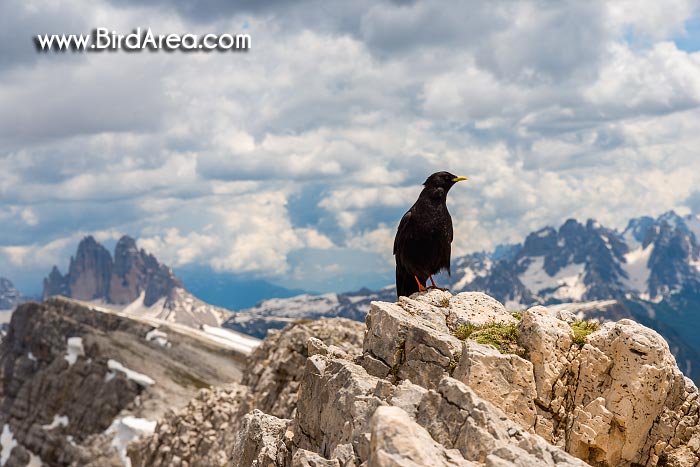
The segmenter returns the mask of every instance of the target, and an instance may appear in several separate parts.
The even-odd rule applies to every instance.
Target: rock
[[[416,467],[423,466],[446,467],[477,467],[474,463],[466,461],[456,450],[448,450],[433,440],[428,432],[409,417],[408,413],[397,407],[379,407],[372,416],[371,427],[370,456],[368,462],[368,467]]]
[[[432,290],[392,303],[372,302],[363,339],[362,327],[337,320],[298,323],[271,334],[252,356],[243,379],[247,388],[220,400],[212,398],[188,415],[161,423],[150,441],[143,440],[152,452],[183,446],[209,446],[209,432],[221,432],[209,451],[230,454],[227,463],[271,467],[382,467],[387,466],[582,467],[589,464],[604,467],[690,466],[699,463],[700,435],[698,424],[700,398],[696,386],[679,371],[665,341],[656,333],[628,319],[605,325],[586,338],[583,347],[576,343],[564,309],[554,312],[538,306],[527,311],[518,325],[518,342],[525,351],[523,355],[505,354],[489,346],[457,339],[453,334],[459,324],[495,321],[511,324],[515,319],[508,312],[477,294],[452,297],[446,292]],[[219,463],[224,457],[187,457],[180,451],[168,459],[190,465]],[[215,406],[225,411],[226,429],[210,421]],[[162,436],[171,424],[179,427],[176,436]]]
[[[547,308],[537,306],[525,311],[518,326],[519,332],[518,343],[526,349],[528,359],[532,364],[536,389],[536,396],[539,403],[549,407],[552,400],[558,396],[554,394],[555,389],[563,389],[557,384],[570,363],[571,357],[570,353],[574,336],[571,327],[564,321],[553,316]]]
[[[294,455],[292,461],[292,467],[341,467],[340,463],[337,459],[329,460],[324,458],[316,453],[302,449],[298,449]]]
[[[114,314],[85,307],[69,299],[52,298],[40,304],[30,302],[19,306],[13,314],[7,335],[0,348],[0,375],[2,379],[2,402],[0,406],[0,429],[6,424],[18,443],[17,451],[24,466],[31,455],[39,456],[45,465],[65,466],[70,465],[104,467],[121,464],[120,455],[112,445],[116,433],[110,427],[122,427],[124,419],[134,421],[136,425],[150,427],[171,406],[184,405],[196,392],[198,387],[220,384],[240,376],[239,355],[164,326],[170,346],[161,346],[147,340],[146,336],[154,330],[153,326]],[[127,428],[123,434],[136,436],[145,430]]]
[[[203,389],[183,409],[169,413],[159,422],[153,435],[136,442],[130,446],[129,453],[133,467],[164,467],[173,465],[175,457],[191,465],[223,465],[229,462],[236,435],[241,428],[243,417],[249,410],[251,399],[247,387],[235,384],[225,388]]]
[[[685,457],[694,457],[696,462],[700,459],[698,447],[688,443],[697,433],[698,406],[697,388],[686,380],[678,369],[666,342],[656,332],[626,318],[616,323],[607,323],[589,337],[588,343],[573,360],[571,372],[579,375],[575,386],[567,397],[572,398],[570,413],[571,427],[566,443],[566,450],[595,464],[605,462],[609,465],[656,465],[662,457],[677,456],[683,451]]]
[[[367,332],[364,342],[365,368],[375,376],[383,378],[390,376],[400,379],[408,379],[417,384],[427,387],[433,387],[437,381],[450,371],[450,366],[455,363],[462,347],[462,342],[450,334],[446,321],[449,307],[444,308],[425,303],[430,297],[445,293],[435,290],[422,295],[418,294],[412,296],[417,298],[426,297],[425,301],[402,297],[398,304],[373,302],[366,320]],[[380,371],[384,368],[390,368],[384,375]],[[383,363],[384,367],[375,363],[375,361]]]
[[[271,331],[268,336],[250,357],[242,382],[251,388],[251,392],[256,394],[256,407],[262,411],[283,418],[292,418],[295,412],[297,403],[297,393],[305,368],[310,345],[313,353],[318,352],[351,358],[360,356],[364,327],[361,323],[341,318],[332,318],[291,324],[282,331]],[[309,343],[311,337],[315,338]]]
[[[281,464],[287,455],[285,446],[281,439],[286,430],[289,421],[265,414],[257,409],[243,417],[242,427],[237,436],[230,459],[231,465],[235,467],[267,467]]]
[[[510,415],[512,419],[524,427],[530,429],[534,428],[537,418],[537,411],[535,405],[537,394],[533,372],[533,364],[514,354],[503,354],[492,346],[478,343],[467,339],[464,344],[460,360],[453,373],[453,377],[469,386],[481,397],[490,401]]]
[[[358,458],[358,464],[367,460],[369,452],[369,428],[371,416],[379,405],[386,405],[379,396],[375,395],[375,390],[381,386],[381,380],[371,376],[361,367],[353,363],[340,359],[331,359],[316,354],[308,359],[299,391],[298,408],[293,428],[295,434],[294,445],[300,448],[315,451],[327,458],[339,457],[335,451],[338,447],[344,451],[347,444],[351,447],[352,456]]]

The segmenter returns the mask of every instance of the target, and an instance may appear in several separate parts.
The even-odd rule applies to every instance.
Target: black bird
[[[446,205],[446,195],[454,184],[467,178],[443,171],[430,175],[426,181],[417,201],[402,217],[396,235],[393,248],[396,264],[396,287],[398,296],[409,296],[413,293],[426,289],[426,283],[429,278],[433,286],[437,288],[432,276],[445,268],[450,274],[451,243],[453,239],[453,231],[452,220]]]

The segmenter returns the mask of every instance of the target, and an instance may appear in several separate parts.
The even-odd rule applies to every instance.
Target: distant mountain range
[[[500,246],[493,251],[471,254],[453,259],[452,277],[441,277],[440,285],[447,286],[455,293],[463,291],[482,291],[500,300],[512,311],[537,304],[548,306],[571,302],[578,305],[567,305],[583,317],[610,319],[631,318],[657,330],[667,339],[686,374],[700,377],[700,341],[696,330],[700,328],[700,216],[678,216],[672,211],[655,218],[643,217],[632,219],[622,231],[607,228],[592,219],[583,224],[571,218],[558,228],[547,227],[532,233],[520,244]],[[392,285],[383,289],[315,295],[274,286],[264,281],[252,281],[237,276],[199,268],[182,269],[185,282],[152,255],[137,247],[133,238],[124,235],[117,243],[113,256],[91,236],[81,241],[65,276],[55,266],[44,281],[43,298],[58,295],[117,308],[128,314],[136,314],[191,326],[223,326],[258,337],[264,337],[268,329],[283,327],[290,322],[329,316],[340,316],[362,321],[372,300],[393,300],[396,294]],[[8,280],[0,280],[0,309],[13,307],[24,299]],[[278,298],[258,300],[271,294]],[[226,308],[239,310],[233,313]]]
[[[12,282],[8,279],[0,277],[0,310],[11,310],[23,302],[27,300],[27,298],[22,296],[18,290],[14,286]]]
[[[523,244],[510,247],[509,252],[498,260],[488,254],[469,255],[455,260],[452,288],[456,290],[480,290],[492,295],[511,307],[535,304],[552,304],[570,301],[634,298],[657,303],[680,293],[698,293],[700,289],[700,252],[697,241],[700,230],[700,219],[696,216],[681,217],[669,211],[656,219],[645,217],[632,219],[622,232],[606,228],[591,219],[584,225],[572,219],[566,221],[558,230],[548,227],[528,235]]]
[[[700,251],[697,240],[700,235],[700,218],[696,216],[680,216],[671,211],[655,218],[643,217],[632,219],[622,232],[607,228],[592,219],[584,224],[572,219],[568,220],[558,229],[547,227],[528,235],[522,244],[500,246],[492,252],[481,252],[457,258],[453,261],[451,278],[441,277],[453,293],[465,291],[482,291],[500,300],[512,311],[538,304],[549,306],[572,302],[568,307],[582,318],[613,319],[631,318],[657,330],[665,337],[686,374],[700,379],[700,284]],[[362,320],[371,300],[392,300],[396,295],[392,286],[378,291],[363,290],[351,293],[328,294],[321,296],[302,295],[286,299],[265,300],[254,307],[242,310],[225,322],[224,326],[260,337],[270,328],[282,327],[287,321],[327,316],[340,316]]]

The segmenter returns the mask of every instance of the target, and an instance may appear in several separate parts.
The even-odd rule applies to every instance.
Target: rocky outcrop
[[[54,298],[42,303],[25,303],[15,310],[7,335],[0,348],[0,371],[1,383],[0,424],[17,444],[7,454],[9,465],[26,465],[31,456],[39,457],[44,464],[53,466],[82,465],[100,466],[121,465],[126,452],[125,445],[133,437],[153,429],[156,421],[172,406],[184,405],[202,387],[225,384],[239,379],[243,355],[164,326],[156,330],[153,326],[107,312],[88,308],[69,300]]]
[[[109,252],[90,235],[81,241],[75,257],[71,258],[69,271],[64,277],[55,266],[44,282],[43,299],[58,295],[85,301],[98,301],[105,304],[118,306],[127,314],[148,317],[195,327],[203,325],[218,326],[232,315],[229,311],[205,303],[190,294],[168,266],[162,264],[152,255],[138,248],[133,238],[124,236],[117,242],[113,259]]]
[[[158,425],[153,436],[133,444],[130,450],[133,466],[172,466],[182,462],[188,465],[219,465],[237,460],[231,454],[236,444],[239,451],[256,451],[248,443],[255,443],[256,435],[251,431],[256,426],[251,419],[246,426],[247,436],[239,437],[238,433],[243,427],[244,415],[257,408],[261,417],[263,413],[271,414],[275,419],[291,419],[297,411],[297,401],[298,389],[305,371],[306,361],[310,354],[319,352],[351,359],[360,355],[364,326],[354,321],[338,318],[313,321],[299,321],[288,326],[283,332],[273,331],[251,356],[244,372],[242,385],[235,385],[222,389],[204,389],[183,409],[169,413]],[[206,429],[200,428],[204,422]]]
[[[182,284],[174,275],[168,267],[159,263],[155,257],[137,248],[135,240],[127,236],[123,236],[115,245],[114,264],[111,276],[108,302],[115,304],[130,304],[143,293],[143,304],[148,307],[154,304],[163,297],[168,297],[175,288],[183,288]]]
[[[477,293],[451,294],[434,290],[391,303],[373,302],[363,330],[339,318],[295,324],[274,332],[252,356],[243,379],[244,385],[217,398],[208,393],[184,410],[161,421],[153,436],[131,446],[134,465],[208,465],[211,458],[194,448],[178,452],[179,464],[168,458],[161,462],[153,453],[170,452],[171,446],[215,446],[216,462],[244,465],[285,467],[328,466],[340,467],[429,466],[692,466],[700,461],[699,402],[697,388],[679,371],[665,341],[657,333],[628,319],[606,324],[585,338],[575,335],[571,325],[575,317],[566,311],[534,307],[516,318],[490,297]],[[489,325],[516,331],[513,346],[515,353],[502,353],[493,346],[466,339],[463,331]],[[212,407],[203,401],[230,408],[225,428],[206,431],[192,426],[195,419],[207,422]],[[175,432],[173,426],[187,427]]]
[[[138,249],[133,238],[124,235],[117,243],[113,259],[109,252],[91,236],[87,236],[79,243],[76,255],[71,259],[68,273],[64,276],[54,267],[44,282],[43,298],[59,295],[80,300],[102,300],[106,303],[121,305],[132,303],[143,294],[143,304],[149,307],[164,297],[168,297],[173,289],[184,287],[167,266],[160,264],[154,256]]]
[[[159,423],[155,435],[131,446],[130,451],[132,465],[139,466],[161,465],[166,466],[196,465],[226,465],[236,434],[241,430],[244,415],[250,410],[251,399],[248,387],[234,384],[223,388],[202,389],[188,404],[185,408],[177,412],[169,412]]]
[[[299,384],[304,373],[309,352],[329,352],[347,359],[355,358],[361,354],[364,327],[361,323],[341,318],[330,319],[325,318],[317,321],[301,321],[291,325],[282,332],[275,330],[270,332],[268,337],[252,354],[243,377],[242,383],[250,388],[252,394],[255,394],[255,407],[266,413],[282,418],[292,418],[296,411]]]

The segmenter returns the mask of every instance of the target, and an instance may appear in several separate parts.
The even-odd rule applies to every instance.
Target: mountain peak
[[[22,297],[18,290],[14,286],[12,282],[8,279],[0,276],[0,310],[8,310],[12,309],[21,303]]]
[[[69,270],[64,277],[55,265],[44,283],[44,298],[54,295],[60,295],[80,300],[102,300],[107,303],[122,305],[133,303],[141,294],[145,295],[144,305],[150,306],[161,298],[169,296],[174,287],[182,287],[182,283],[176,278],[168,267],[159,263],[155,257],[137,248],[136,241],[128,235],[122,236],[116,244],[113,258],[105,247],[90,235],[83,238],[78,245],[76,255],[71,258]]]

